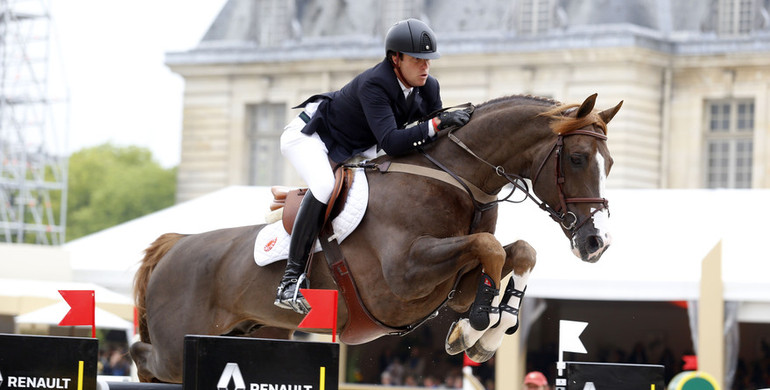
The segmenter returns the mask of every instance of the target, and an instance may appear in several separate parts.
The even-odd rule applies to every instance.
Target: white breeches
[[[285,127],[280,139],[281,151],[284,157],[288,159],[298,172],[316,199],[321,202],[328,203],[332,193],[335,180],[328,156],[328,150],[318,134],[307,135],[301,132],[306,124],[298,115]],[[309,103],[305,108],[305,112],[312,118],[319,103]]]

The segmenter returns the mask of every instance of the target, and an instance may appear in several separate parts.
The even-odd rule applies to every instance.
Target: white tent
[[[85,282],[21,279],[12,279],[0,278],[0,312],[11,313],[25,313],[58,302],[64,302],[63,298],[58,291],[63,290],[93,290],[96,306],[114,313],[118,313],[125,318],[131,318],[133,314],[133,300],[126,295],[120,294],[112,291],[95,283]]]
[[[613,240],[612,245],[596,264],[582,263],[570,252],[568,242],[555,222],[533,204],[505,205],[501,209],[496,236],[504,243],[520,238],[527,240],[538,251],[538,261],[526,295],[532,297],[613,300],[680,300],[697,299],[699,292],[701,261],[721,240],[723,245],[723,271],[726,300],[770,302],[770,283],[762,275],[770,273],[770,255],[764,248],[765,222],[770,218],[770,210],[761,206],[770,200],[770,190],[608,190]]]
[[[268,187],[252,187],[234,186],[176,205],[154,213],[72,241],[63,246],[69,252],[74,279],[80,281],[96,281],[109,288],[129,295],[133,278],[144,251],[156,238],[165,233],[198,233],[218,229],[263,223],[272,195]]]
[[[764,206],[770,198],[770,190],[609,190],[607,196],[610,204],[613,244],[599,262],[594,264],[583,263],[571,253],[568,242],[556,223],[530,201],[519,204],[501,204],[496,235],[503,244],[519,239],[528,240],[538,253],[538,261],[527,291],[528,297],[609,300],[696,300],[699,293],[701,260],[721,241],[723,250],[723,277],[725,285],[724,299],[764,305],[770,303],[770,283],[762,278],[770,273],[770,257],[763,244],[764,223],[770,220],[770,210]],[[262,223],[271,197],[268,187],[235,187],[227,188],[71,242],[64,246],[70,253],[75,280],[95,280],[117,291],[129,291],[134,272],[143,251],[155,238],[166,232],[193,233],[222,228]]]
[[[70,306],[65,302],[60,302],[34,311],[19,315],[15,317],[15,324],[21,324],[58,325],[70,310]],[[94,313],[95,325],[97,328],[133,331],[133,324],[117,315],[105,310],[96,307]]]
[[[30,312],[15,316],[14,320],[16,324],[58,325],[70,310],[70,306],[65,302],[61,302]],[[133,323],[125,320],[119,316],[108,311],[95,307],[94,312],[94,317],[95,327],[102,329],[124,330],[126,333],[126,340],[130,341],[133,339],[134,329]]]

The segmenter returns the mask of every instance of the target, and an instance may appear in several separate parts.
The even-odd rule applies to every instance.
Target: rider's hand
[[[437,125],[437,129],[440,130],[453,126],[460,127],[466,124],[470,119],[470,115],[467,111],[463,110],[458,110],[456,111],[446,111],[439,114],[438,118],[441,122]]]

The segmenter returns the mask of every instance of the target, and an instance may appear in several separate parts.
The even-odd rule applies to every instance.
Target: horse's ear
[[[581,105],[578,110],[576,118],[581,118],[586,116],[593,110],[597,95],[596,93],[587,98]]]
[[[602,111],[598,114],[601,117],[605,124],[609,123],[611,119],[615,116],[621,107],[624,101],[620,101],[619,104],[612,108]]]

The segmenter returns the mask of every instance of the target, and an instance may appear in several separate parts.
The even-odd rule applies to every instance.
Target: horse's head
[[[593,111],[596,98],[595,94],[590,96],[580,105],[562,105],[542,113],[541,116],[548,118],[550,127],[556,135],[556,141],[550,136],[548,144],[544,145],[533,162],[533,191],[549,206],[544,206],[559,223],[565,234],[570,239],[573,253],[584,261],[596,262],[610,245],[611,236],[608,230],[609,207],[605,194],[606,179],[614,162],[606,145],[607,133],[606,125],[621,108],[622,100],[616,107],[600,112]]]

